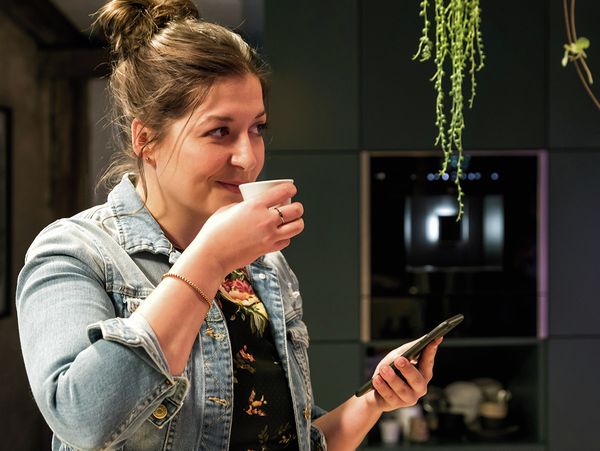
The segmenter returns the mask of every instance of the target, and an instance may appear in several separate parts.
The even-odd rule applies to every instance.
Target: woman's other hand
[[[423,396],[427,393],[427,387],[433,375],[433,370],[435,355],[442,338],[438,338],[427,346],[422,352],[415,366],[401,354],[417,341],[409,342],[392,351],[381,360],[376,368],[372,379],[374,390],[367,393],[370,403],[382,411],[388,411],[403,407],[414,405]],[[389,365],[392,361],[407,381],[399,377]]]

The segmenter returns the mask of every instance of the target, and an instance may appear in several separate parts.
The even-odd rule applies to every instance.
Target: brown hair
[[[265,101],[267,93],[267,66],[250,46],[237,34],[222,26],[201,20],[198,11],[191,0],[111,0],[100,9],[95,23],[101,26],[112,47],[113,68],[109,83],[109,89],[112,96],[112,121],[115,126],[116,140],[122,151],[118,152],[100,182],[112,186],[127,172],[132,172],[141,179],[145,190],[142,157],[135,154],[131,144],[131,124],[134,118],[140,119],[143,124],[156,132],[153,141],[160,141],[169,123],[191,113],[204,99],[215,82],[223,77],[253,74],[260,80]]]

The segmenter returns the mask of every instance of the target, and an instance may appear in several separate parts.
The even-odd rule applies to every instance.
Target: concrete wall
[[[101,186],[97,187],[95,181],[101,177],[111,160],[112,152],[112,135],[110,129],[110,117],[108,109],[107,84],[106,79],[92,79],[87,84],[88,106],[88,128],[90,132],[89,137],[89,171],[91,183],[86,187],[89,191],[88,195],[93,205],[105,202],[107,191]]]
[[[58,82],[42,79],[39,63],[39,51],[34,41],[5,16],[0,13],[0,105],[11,108],[12,114],[12,213],[10,217],[12,232],[10,239],[11,249],[10,279],[13,284],[12,291],[27,248],[36,234],[55,217],[52,206],[51,142],[58,146],[61,141],[60,134],[66,127],[59,123],[55,133],[50,133],[50,125],[51,98],[63,89]],[[0,449],[27,451],[37,451],[49,448],[49,432],[34,403],[26,377],[21,353],[13,298],[10,299],[11,311],[9,316],[0,319],[0,354],[2,361],[0,368],[0,420],[2,435]]]

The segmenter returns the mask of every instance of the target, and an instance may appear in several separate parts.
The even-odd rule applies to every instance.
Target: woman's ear
[[[141,120],[136,117],[132,122],[131,126],[132,146],[135,153],[139,158],[148,160],[151,149],[147,145],[151,142],[152,134],[153,134],[152,130],[145,126]]]

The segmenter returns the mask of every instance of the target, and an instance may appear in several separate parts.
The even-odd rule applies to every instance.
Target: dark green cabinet
[[[485,68],[477,73],[477,93],[472,111],[465,105],[465,128],[463,138],[465,149],[510,149],[543,148],[545,144],[545,69],[546,27],[545,0],[530,0],[525,4],[518,0],[481,0],[482,16],[482,30],[485,47]],[[422,63],[411,60],[418,44],[422,23],[419,17],[419,1],[376,0],[361,2],[361,112],[362,148],[372,150],[388,149],[407,150],[422,150],[434,148],[435,95],[429,78],[435,73],[432,60]],[[470,87],[467,82],[462,92],[466,100],[470,95]]]
[[[600,379],[600,359],[598,351],[600,344],[600,338],[596,337],[583,337],[557,338],[549,340],[548,363],[548,435],[549,451],[586,451],[598,449],[598,434],[596,428],[598,424],[598,407],[600,403],[600,391],[597,386]]]
[[[269,105],[271,128],[271,147],[280,150],[302,150],[311,149],[330,150],[357,149],[359,132],[358,111],[358,43],[357,0],[328,0],[301,2],[286,0],[267,0],[265,11],[265,54],[272,68],[271,95]]]
[[[333,342],[326,342],[312,341],[309,350],[311,374],[313,381],[314,398],[319,406],[327,410],[331,410],[352,396],[358,387],[364,383],[359,377],[361,373],[361,346],[357,343]]]
[[[593,102],[588,96],[573,64],[563,67],[560,63],[564,50],[563,45],[567,42],[562,1],[547,1],[550,21],[549,25],[548,54],[548,130],[549,148],[596,148],[600,147],[600,128],[598,124],[600,112]],[[595,1],[580,1],[575,3],[576,30],[578,35],[586,37],[592,42],[588,52],[588,63],[596,83],[591,86],[596,98],[600,99],[600,90],[598,86],[600,75],[600,29],[597,24],[600,13],[600,4]]]
[[[268,155],[265,172],[267,178],[293,178],[298,189],[296,200],[302,202],[305,208],[305,229],[283,252],[299,279],[304,308],[304,314],[312,340],[332,340],[359,341],[359,250],[358,197],[359,193],[358,156],[352,152],[319,152],[311,151],[297,152],[271,151]]]
[[[599,332],[600,305],[598,301],[600,289],[600,241],[597,234],[600,229],[600,182],[597,175],[597,169],[600,165],[600,152],[586,152],[573,150],[551,153],[550,159],[549,240],[550,244],[549,265],[549,292],[550,296],[549,325],[550,336],[598,336]]]

